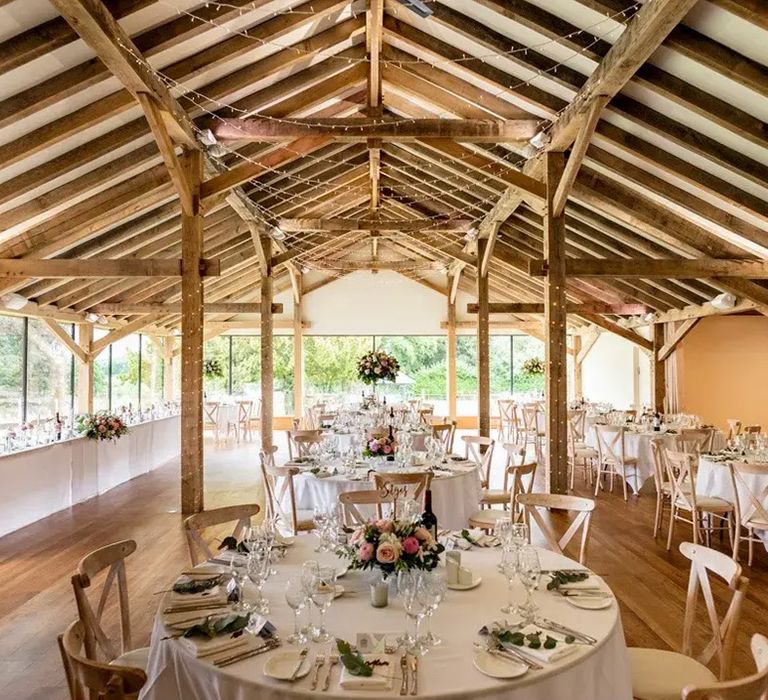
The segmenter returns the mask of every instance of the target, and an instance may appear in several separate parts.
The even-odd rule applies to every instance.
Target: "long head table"
[[[434,618],[433,631],[445,641],[420,660],[418,698],[427,699],[482,697],[493,700],[629,700],[632,696],[626,648],[617,603],[604,610],[585,610],[570,606],[566,599],[544,590],[544,582],[534,597],[544,616],[597,638],[596,646],[579,645],[574,654],[514,680],[499,680],[482,675],[473,665],[473,643],[480,641],[478,629],[504,617],[499,609],[507,600],[506,582],[496,569],[500,554],[499,550],[475,549],[463,553],[463,562],[483,578],[479,587],[468,591],[449,591]],[[348,690],[338,686],[339,668],[335,669],[330,688],[325,692],[310,690],[310,676],[293,683],[272,680],[262,673],[268,657],[294,647],[284,644],[280,649],[220,668],[194,656],[179,639],[167,639],[170,629],[166,627],[161,614],[157,616],[152,638],[147,683],[140,696],[141,700],[286,700],[316,696],[356,699],[397,696],[398,682],[392,691]],[[399,598],[391,596],[387,608],[373,608],[369,602],[370,573],[351,571],[338,580],[348,593],[334,601],[326,617],[328,632],[354,643],[358,632],[400,634],[405,626],[405,615]],[[292,613],[283,599],[287,579],[299,575],[302,562],[309,559],[331,560],[340,565],[333,554],[317,555],[312,551],[318,540],[312,535],[300,535],[263,589],[270,606],[269,618],[283,639],[292,630]],[[576,562],[548,551],[540,550],[542,569],[581,568]],[[329,645],[309,644],[312,658],[318,652],[329,653]]]

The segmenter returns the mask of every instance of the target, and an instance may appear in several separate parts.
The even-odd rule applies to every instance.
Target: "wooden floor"
[[[79,558],[96,547],[130,537],[138,542],[138,551],[129,559],[128,568],[135,646],[146,645],[157,601],[156,592],[164,590],[188,560],[180,526],[178,464],[173,462],[155,471],[137,478],[83,504],[57,514],[0,539],[0,698],[54,700],[67,698],[55,638],[75,614],[69,579]],[[600,495],[595,517],[588,562],[591,568],[605,576],[619,599],[628,644],[676,649],[679,645],[688,569],[675,544],[671,553],[650,537],[654,498],[652,494],[624,502],[618,491]],[[259,501],[263,496],[258,477],[258,449],[254,444],[216,448],[208,443],[206,459],[206,506],[212,506]],[[745,607],[736,665],[738,674],[753,670],[747,647],[753,632],[768,632],[768,554],[760,547],[755,567],[744,572],[752,581]]]

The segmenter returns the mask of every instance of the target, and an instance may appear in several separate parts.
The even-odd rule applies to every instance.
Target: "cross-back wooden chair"
[[[211,430],[214,434],[214,440],[218,443],[219,437],[219,416],[220,402],[203,402],[203,426],[204,430]]]
[[[695,455],[666,449],[664,453],[669,480],[672,485],[670,520],[667,543],[667,550],[671,547],[676,522],[681,521],[691,525],[693,541],[696,545],[701,541],[702,528],[708,544],[712,531],[727,529],[730,543],[733,547],[734,538],[732,517],[735,509],[734,505],[720,498],[697,494],[695,489],[698,459]],[[713,518],[720,523],[717,527],[712,524]],[[705,527],[703,519],[705,515],[708,521]]]
[[[522,405],[522,415],[523,429],[529,442],[532,442],[536,440],[540,432],[538,426],[539,405],[536,403],[527,403]]]
[[[358,506],[375,506],[376,518],[382,518],[384,514],[382,509],[383,504],[392,504],[394,501],[392,497],[383,493],[376,489],[369,490],[356,490],[346,491],[339,494],[338,499],[342,507],[342,512],[345,525],[353,527],[365,524],[370,518],[361,513]]]
[[[733,653],[738,631],[742,605],[750,581],[742,575],[741,566],[727,555],[702,545],[684,542],[680,546],[680,551],[691,563],[685,611],[681,652],[642,648],[628,648],[633,684],[633,695],[640,700],[679,697],[683,688],[689,685],[709,686],[729,678]],[[700,595],[704,599],[711,638],[697,654],[694,650],[694,631],[697,627],[696,614]],[[731,591],[731,599],[725,614],[720,618],[715,602],[711,576],[722,580]],[[707,666],[714,658],[717,662],[718,674],[713,673]]]
[[[715,431],[713,428],[685,428],[680,430],[677,439],[679,451],[698,455],[702,453],[711,452]]]
[[[465,458],[475,463],[479,470],[481,477],[481,487],[488,489],[490,484],[490,472],[492,463],[495,441],[493,438],[482,436],[462,436],[461,438],[464,443],[465,449]],[[481,452],[484,447],[486,452]]]
[[[567,413],[568,423],[573,433],[575,443],[580,447],[584,442],[586,438],[586,410],[582,409],[569,409]]]
[[[193,566],[216,557],[215,550],[211,549],[211,543],[204,538],[204,531],[209,528],[235,522],[231,535],[238,541],[242,540],[247,530],[251,525],[251,519],[260,513],[261,507],[256,504],[243,504],[223,507],[209,510],[194,514],[186,518],[183,524],[191,562]]]
[[[393,496],[397,500],[408,498],[415,500],[423,505],[425,492],[431,487],[432,472],[412,473],[376,473],[372,475],[376,490],[380,492],[382,498]]]
[[[664,438],[654,438],[650,440],[651,451],[654,467],[654,472],[653,476],[656,494],[656,504],[653,533],[653,537],[656,538],[661,530],[663,525],[663,514],[664,510],[671,507],[672,485],[665,461],[665,452],[666,446]]]
[[[761,425],[747,425],[743,427],[741,435],[745,438],[744,439],[747,447],[753,446],[756,442],[758,437],[761,433]]]
[[[611,425],[595,425],[599,458],[595,487],[595,496],[597,496],[599,489],[602,485],[603,477],[607,474],[610,480],[609,485],[611,491],[613,490],[614,476],[619,476],[622,481],[624,501],[628,499],[627,488],[628,468],[633,469],[635,482],[635,492],[639,491],[638,466],[638,458],[627,455],[625,436],[626,431],[623,427]]]
[[[249,399],[238,400],[238,417],[237,421],[238,425],[238,439],[242,435],[243,439],[251,439],[251,424],[254,401]]]
[[[742,427],[741,420],[737,419],[727,419],[726,422],[728,426],[727,440],[731,440],[741,433]]]
[[[434,407],[430,406],[423,406],[418,409],[418,414],[419,420],[423,425],[427,426],[431,426],[434,413]]]
[[[456,425],[455,421],[438,424],[431,425],[432,437],[441,441],[445,454],[451,454],[453,450]]]
[[[58,635],[58,643],[71,700],[96,700],[102,698],[113,700],[124,700],[135,699],[148,679],[143,669],[124,665],[103,663],[83,656],[86,637],[85,626],[80,619],[70,624],[63,634]]]
[[[307,510],[299,510],[296,505],[294,477],[301,472],[297,467],[289,466],[276,466],[274,462],[275,447],[271,452],[260,452],[260,462],[266,497],[267,513],[270,518],[279,520],[284,527],[288,527],[293,535],[314,529],[314,512]]]
[[[565,549],[581,529],[581,535],[578,560],[580,564],[585,564],[586,560],[591,519],[595,506],[595,501],[591,499],[559,494],[529,493],[522,493],[518,495],[517,502],[523,509],[524,519],[529,531],[529,542],[531,534],[531,518],[535,521],[547,541],[547,547],[559,554],[565,554]],[[541,515],[540,508],[549,509],[566,510],[576,515],[564,533],[559,537],[550,523]]]
[[[756,490],[749,476],[765,477],[768,473],[768,467],[764,464],[755,464],[739,462],[735,462],[730,465],[732,485],[735,496],[735,520],[733,557],[738,562],[740,557],[740,545],[743,540],[748,541],[748,565],[752,567],[755,542],[763,545],[764,541],[755,531],[764,533],[768,532],[768,510],[764,505],[768,500],[768,483],[761,489]],[[743,534],[742,527],[747,528],[747,536]]]
[[[122,540],[92,551],[81,559],[71,580],[79,618],[82,623],[83,639],[86,657],[95,661],[111,662],[116,660],[123,665],[144,668],[148,657],[148,648],[132,649],[129,601],[125,561],[136,549],[136,542],[132,540]],[[119,616],[120,638],[119,646],[109,637],[103,626],[103,616],[114,590],[116,592]],[[100,589],[95,584],[101,573],[107,571]],[[94,594],[95,608],[88,594],[89,590]]]
[[[322,431],[319,429],[295,429],[286,431],[289,457],[289,461],[298,458],[307,456],[310,447],[313,442],[320,442],[322,439]],[[305,437],[315,438],[317,439],[308,441],[304,440]]]
[[[318,415],[318,421],[320,429],[330,428],[333,424],[337,417],[337,412],[323,412]]]
[[[505,484],[508,490],[508,501],[504,510],[488,508],[477,511],[470,516],[468,520],[470,527],[479,528],[489,532],[493,530],[498,519],[505,517],[511,517],[515,522],[519,522],[525,518],[519,500],[519,496],[531,493],[534,485],[537,462],[524,462],[518,463],[508,463],[505,472]]]
[[[510,399],[498,399],[499,423],[497,434],[497,440],[505,442],[513,441],[516,439],[515,430],[517,422],[516,419],[516,405],[514,400]]]
[[[597,450],[577,441],[577,435],[572,423],[570,421],[567,427],[567,450],[568,466],[570,473],[569,481],[571,490],[574,490],[576,470],[580,467],[582,470],[582,474],[585,484],[591,486],[593,478],[599,459],[599,454]]]
[[[523,442],[518,444],[512,443],[505,443],[503,447],[506,454],[503,479],[503,484],[501,489],[493,489],[489,487],[483,487],[481,491],[480,502],[481,509],[487,506],[489,507],[500,504],[507,508],[510,501],[509,478],[509,467],[514,465],[524,464],[527,451],[527,444]],[[490,472],[488,478],[490,482]],[[481,478],[486,476],[483,474]]]
[[[751,641],[751,650],[757,669],[756,673],[738,680],[720,682],[707,687],[687,686],[682,691],[682,700],[768,700],[768,640],[764,635],[754,634]]]

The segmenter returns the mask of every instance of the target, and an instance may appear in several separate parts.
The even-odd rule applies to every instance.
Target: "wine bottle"
[[[425,493],[425,509],[421,517],[422,524],[433,536],[437,540],[438,524],[437,518],[432,509],[432,494],[431,489],[427,489]]]

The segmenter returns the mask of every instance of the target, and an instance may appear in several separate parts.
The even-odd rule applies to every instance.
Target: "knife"
[[[408,689],[408,677],[407,658],[407,654],[404,653],[400,659],[400,666],[402,675],[401,680],[401,685],[399,693],[402,697],[403,696],[407,695]]]
[[[273,643],[268,643],[260,647],[228,656],[213,662],[215,666],[220,667],[226,666],[257,655],[273,650],[280,644],[274,641]]]
[[[410,666],[412,674],[412,683],[410,691],[410,695],[413,696],[417,694],[418,690],[418,658],[414,655],[410,655]]]
[[[296,680],[296,677],[300,670],[305,659],[307,654],[307,649],[303,647],[300,653],[299,659],[290,677],[290,681],[292,682]]]

